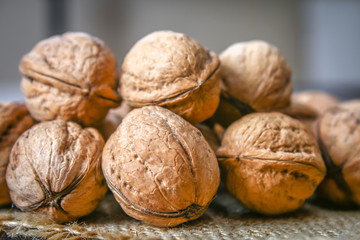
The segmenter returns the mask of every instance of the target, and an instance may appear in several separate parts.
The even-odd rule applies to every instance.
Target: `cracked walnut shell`
[[[254,211],[269,215],[280,214],[296,210],[304,204],[305,200],[311,196],[325,175],[326,170],[316,140],[307,127],[300,122],[283,114],[275,113],[253,113],[245,116],[231,125],[226,131],[220,147],[217,151],[217,156],[220,164],[223,168],[225,173],[225,183],[230,193],[234,195],[244,206]]]
[[[118,70],[116,64],[116,60],[110,49],[101,40],[84,33],[71,32],[61,35],[51,37],[40,42],[26,55],[22,59],[19,68],[23,76],[21,86],[23,92],[25,96],[25,102],[32,116],[36,119],[41,121],[45,121],[57,119],[68,120],[81,123],[87,126],[93,125],[101,121],[106,115],[109,108],[117,107],[120,103],[120,99],[116,91],[118,84]]]
[[[269,111],[286,107],[289,103],[292,91],[291,74],[291,70],[283,56],[275,46],[263,41],[251,41],[236,43],[230,46],[219,55],[221,63],[221,69],[222,89],[224,93],[224,97],[230,99],[231,102],[236,101],[245,108],[254,111]]]
[[[23,104],[15,103],[0,103],[0,206],[10,204],[11,200],[8,191],[8,189],[5,178],[6,169],[9,161],[9,158],[12,146],[20,135],[34,124],[34,121]]]
[[[104,148],[102,165],[105,178],[117,201],[128,215],[156,226],[167,227],[174,226],[199,217],[203,214],[215,195],[219,185],[220,179],[219,168],[215,154],[206,141],[200,131],[182,118],[169,110],[156,106],[149,106],[133,110],[128,114],[115,132],[107,142]]]
[[[22,134],[16,142],[11,152],[10,159],[6,174],[6,180],[9,188],[11,199],[16,206],[23,211],[31,211],[44,214],[59,223],[71,221],[90,213],[95,209],[106,193],[107,187],[101,169],[101,155],[104,142],[100,134],[97,130],[90,128],[82,129],[78,124],[61,120],[48,121],[36,125]]]
[[[220,87],[220,62],[216,54],[203,48],[199,43],[184,34],[168,31],[159,31],[147,35],[136,43],[125,57],[122,67],[122,72],[120,80],[121,88],[121,94],[130,106],[135,107],[140,107],[150,105],[156,105],[165,107],[181,116],[190,122],[194,124],[201,122],[211,117],[214,113],[219,103]]]
[[[355,205],[360,206],[360,148],[358,147],[360,143],[360,111],[353,111],[341,108],[332,108],[322,115],[315,124],[315,134],[319,143],[328,172],[324,180],[320,185],[318,191],[318,195],[322,198],[341,206],[350,206]]]

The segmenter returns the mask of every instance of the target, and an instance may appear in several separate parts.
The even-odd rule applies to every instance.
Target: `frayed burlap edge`
[[[6,233],[10,237],[28,237],[32,239],[47,239],[51,240],[64,239],[74,240],[85,239],[121,239],[119,240],[138,239],[125,233],[112,233],[105,231],[101,228],[91,227],[74,223],[67,225],[63,225],[57,224],[46,218],[40,215],[20,212],[14,210],[10,210],[6,212],[2,212],[0,216],[0,230]]]

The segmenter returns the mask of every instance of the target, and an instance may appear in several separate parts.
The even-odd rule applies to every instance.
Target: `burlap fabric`
[[[23,213],[16,209],[0,208],[0,237],[6,239],[202,239],[324,239],[360,239],[360,210],[356,209],[348,210],[331,209],[317,203],[308,203],[296,212],[276,217],[267,217],[253,213],[245,209],[228,193],[221,191],[204,215],[197,220],[172,228],[163,228],[153,227],[130,218],[121,209],[111,194],[107,195],[95,212],[75,223],[64,225],[55,224],[44,217],[28,213]]]

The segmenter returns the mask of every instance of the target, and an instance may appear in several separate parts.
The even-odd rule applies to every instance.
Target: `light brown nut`
[[[242,42],[231,45],[220,54],[221,68],[222,90],[231,100],[236,101],[245,106],[249,109],[255,111],[270,111],[276,109],[282,108],[288,105],[292,91],[291,74],[291,70],[284,58],[275,46],[263,41],[250,41],[248,42]]]
[[[234,195],[246,208],[265,214],[280,214],[296,210],[311,196],[325,175],[326,170],[316,140],[308,128],[298,121],[283,114],[275,113],[253,113],[245,116],[231,125],[226,131],[220,147],[217,151],[217,155],[220,165],[224,168],[225,176],[225,183],[230,193]]]
[[[325,113],[316,123],[315,133],[319,143],[328,172],[326,177],[319,187],[319,191],[318,192],[321,197],[340,206],[348,206],[355,205],[360,206],[360,148],[358,147],[360,143],[360,112],[337,108],[332,108]]]
[[[44,121],[59,119],[80,122],[86,126],[93,125],[100,121],[106,116],[108,109],[118,106],[120,102],[120,98],[116,92],[118,85],[118,70],[116,64],[116,60],[110,49],[101,40],[84,33],[70,32],[62,35],[51,37],[40,42],[26,55],[22,59],[19,68],[23,76],[21,85],[25,98],[26,104],[32,116],[37,120]]]
[[[10,192],[11,199],[16,206],[23,211],[28,211],[39,212],[60,223],[74,220],[90,213],[95,209],[106,193],[107,187],[101,169],[101,155],[104,142],[100,134],[94,129],[90,128],[82,129],[78,124],[61,120],[48,121],[36,125],[22,134],[16,142],[11,152],[10,159],[6,175],[6,179]]]
[[[156,226],[167,227],[174,226],[190,220],[195,219],[202,215],[214,197],[219,186],[220,176],[217,160],[213,151],[198,130],[182,118],[169,110],[156,106],[149,106],[134,110],[127,115],[116,131],[107,142],[104,148],[102,165],[104,174],[110,189],[121,206],[128,215]]]
[[[122,68],[122,74],[120,79],[121,85],[121,94],[131,107],[140,107],[150,105],[156,105],[165,107],[181,116],[187,120],[194,124],[201,122],[211,117],[214,113],[219,103],[220,87],[219,75],[220,63],[216,54],[203,48],[199,43],[184,34],[167,31],[159,31],[150,34],[139,40],[132,48],[126,56]]]
[[[29,114],[26,108],[23,104],[15,103],[0,103],[0,206],[12,203],[8,191],[8,189],[5,178],[6,169],[9,161],[9,158],[12,146],[20,135],[34,124],[34,121]]]

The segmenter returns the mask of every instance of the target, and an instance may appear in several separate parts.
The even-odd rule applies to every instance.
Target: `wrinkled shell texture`
[[[116,131],[106,143],[103,154],[103,171],[109,187],[125,212],[135,218],[156,226],[166,227],[178,225],[189,220],[197,218],[202,215],[214,197],[219,185],[220,177],[219,168],[215,154],[199,131],[185,120],[167,109],[155,106],[149,106],[134,110],[127,115]]]
[[[10,159],[6,175],[6,180],[10,191],[10,195],[13,202],[18,208],[24,211],[33,211],[45,214],[50,218],[60,223],[74,220],[93,211],[104,196],[107,190],[107,186],[102,173],[101,166],[101,155],[104,142],[100,134],[93,128],[82,129],[78,124],[61,120],[48,121],[36,125],[22,134],[15,144],[11,152]]]
[[[311,196],[325,175],[326,170],[315,138],[311,134],[310,130],[298,121],[280,113],[254,113],[245,116],[231,125],[226,131],[220,147],[217,151],[219,162],[225,171],[225,183],[230,193],[234,195],[246,208],[265,214],[280,214],[295,210],[302,206],[305,200]]]
[[[8,189],[5,178],[6,169],[9,161],[9,158],[12,146],[20,135],[34,124],[34,121],[29,114],[26,108],[23,104],[13,103],[0,103],[0,206],[11,203],[11,200],[8,191]]]
[[[21,87],[25,97],[26,104],[32,116],[37,120],[44,121],[59,119],[80,122],[87,126],[93,125],[100,121],[106,116],[108,109],[119,105],[120,99],[116,92],[118,85],[118,70],[116,64],[116,60],[110,49],[100,40],[84,33],[65,33],[65,34],[51,37],[40,42],[26,55],[22,59],[19,68],[23,75]]]
[[[325,179],[319,187],[319,193],[324,198],[340,205],[350,205],[355,204],[360,205],[360,151],[359,147],[360,141],[360,113],[355,111],[350,111],[342,109],[332,108],[322,116],[317,123],[315,131],[322,151],[323,151],[324,159],[328,169],[328,173]]]
[[[221,68],[221,78],[223,82],[223,90],[239,101],[249,106],[256,111],[268,111],[274,109],[283,108],[289,104],[290,98],[292,92],[291,71],[284,58],[276,47],[262,41],[251,41],[247,42],[236,43],[230,46],[220,54]]]
[[[219,103],[220,87],[220,63],[216,54],[206,50],[198,43],[184,34],[167,31],[158,31],[150,34],[139,40],[132,48],[126,56],[122,68],[122,72],[120,80],[121,84],[121,94],[128,104],[134,107],[140,107],[148,105],[154,105],[163,106],[176,113],[184,118],[194,124],[201,122],[211,117],[214,113]]]
[[[292,98],[292,102],[303,105],[311,109],[316,112],[318,116],[319,116],[324,113],[327,109],[337,106],[339,104],[340,100],[333,96],[328,93],[320,91],[305,91],[301,92],[293,93]]]

